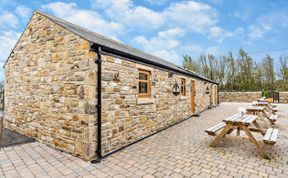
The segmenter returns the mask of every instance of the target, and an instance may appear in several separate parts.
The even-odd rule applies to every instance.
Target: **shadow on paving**
[[[5,147],[11,146],[18,145],[22,144],[35,142],[35,140],[31,138],[25,136],[18,133],[5,128],[3,130],[3,134],[2,145],[0,142],[0,148]]]

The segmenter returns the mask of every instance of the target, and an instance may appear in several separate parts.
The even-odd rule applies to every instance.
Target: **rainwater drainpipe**
[[[91,163],[97,163],[101,161],[102,157],[102,119],[102,113],[101,115],[102,107],[102,100],[101,91],[102,85],[101,81],[102,65],[101,52],[101,48],[99,45],[96,50],[97,54],[97,58],[94,62],[98,64],[97,71],[97,106],[96,104],[97,110],[97,146],[96,151],[97,159],[91,161]],[[94,45],[93,43],[91,47],[91,48],[95,50]]]
[[[217,83],[217,104],[219,105],[220,104],[220,100],[219,95],[220,97],[219,92],[220,92],[219,83]]]

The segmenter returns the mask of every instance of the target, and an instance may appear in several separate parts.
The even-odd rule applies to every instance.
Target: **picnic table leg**
[[[241,135],[240,134],[240,127],[237,127],[237,136]]]
[[[271,159],[267,153],[263,150],[258,142],[254,137],[246,126],[242,125],[241,128],[244,130],[248,137],[251,142],[255,144],[258,149],[261,153],[261,156],[266,159],[270,159],[269,160]]]
[[[263,129],[256,120],[252,123],[255,125],[257,129],[262,130],[263,130]],[[265,135],[265,133],[263,132],[260,133],[263,135]]]
[[[275,124],[270,118],[269,120],[269,117],[265,111],[263,109],[262,113],[265,118],[267,118],[272,125],[276,125]]]
[[[215,147],[219,142],[221,139],[222,138],[223,138],[230,129],[234,127],[230,124],[226,124],[226,125],[219,135],[216,137],[210,145],[211,147]]]

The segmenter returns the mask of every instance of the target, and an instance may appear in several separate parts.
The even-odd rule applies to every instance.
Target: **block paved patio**
[[[247,177],[288,177],[288,105],[279,105],[279,113],[280,117],[277,123],[279,129],[279,133],[277,142],[273,147],[265,146],[264,148],[273,158],[271,161],[261,158],[254,146],[247,138],[236,137],[234,132],[231,136],[226,137],[219,147],[214,148],[208,147],[214,137],[207,135],[204,130],[216,124],[229,115],[236,113],[240,106],[247,106],[250,104],[244,103],[223,103],[216,108],[201,113],[200,117],[194,117],[188,120],[155,135],[114,154],[97,164],[91,164],[73,156],[53,149],[47,146],[37,142],[5,148],[0,151],[0,177],[25,177],[29,178],[36,177],[111,177],[143,177],[147,178],[154,177]],[[261,135],[257,138],[262,139]]]

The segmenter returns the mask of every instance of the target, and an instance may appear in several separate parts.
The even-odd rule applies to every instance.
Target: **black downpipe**
[[[102,47],[98,46],[97,51],[97,60],[94,62],[98,64],[97,73],[97,111],[97,142],[98,140],[96,151],[97,159],[91,161],[91,163],[96,163],[101,162],[102,156],[102,112],[102,98],[101,94],[102,82],[101,84],[102,76],[101,78],[102,70],[102,65],[101,52],[101,48]]]
[[[217,104],[219,105],[220,104],[220,100],[219,95],[220,97],[219,92],[220,92],[219,83],[217,85]]]

